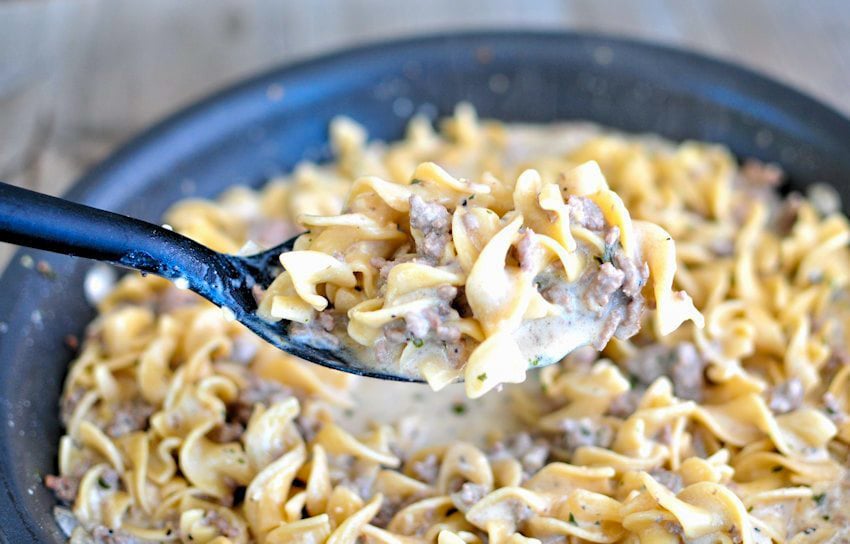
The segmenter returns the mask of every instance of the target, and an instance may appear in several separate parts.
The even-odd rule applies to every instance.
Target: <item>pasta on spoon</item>
[[[346,207],[340,215],[302,215],[299,221],[309,229],[280,260],[284,270],[263,294],[258,312],[266,319],[287,321],[291,337],[316,347],[352,350],[363,363],[390,374],[425,380],[436,390],[462,378],[469,397],[478,397],[502,383],[524,382],[527,369],[556,362],[578,347],[590,345],[601,351],[612,337],[626,339],[637,333],[647,306],[655,308],[653,327],[664,336],[689,319],[702,327],[702,317],[686,293],[672,291],[676,266],[674,241],[665,230],[651,222],[632,220],[622,200],[608,185],[598,165],[590,160],[548,182],[535,170],[524,170],[516,180],[502,180],[487,174],[476,181],[455,178],[434,163],[421,163],[406,183],[396,183],[371,176],[358,179],[352,186]]]

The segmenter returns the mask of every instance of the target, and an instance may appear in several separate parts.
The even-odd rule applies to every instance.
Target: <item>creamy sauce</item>
[[[599,314],[589,311],[577,313],[566,313],[556,316],[543,318],[524,322],[514,335],[521,351],[529,362],[529,369],[556,363],[566,355],[578,348],[588,345],[602,333],[609,311]]]
[[[402,420],[403,424],[415,426],[422,444],[441,444],[455,441],[460,435],[466,441],[476,444],[484,444],[493,433],[509,434],[521,430],[523,426],[511,401],[511,393],[524,389],[531,391],[539,391],[540,385],[537,379],[531,377],[522,384],[512,384],[509,389],[493,392],[473,401],[465,397],[463,383],[452,384],[439,391],[431,391],[426,384],[406,383],[393,383],[390,388],[385,381],[366,378],[360,378],[352,389],[352,397],[357,408],[352,411],[340,410],[339,420],[345,422],[345,428],[355,433],[368,430],[375,424],[395,424]]]

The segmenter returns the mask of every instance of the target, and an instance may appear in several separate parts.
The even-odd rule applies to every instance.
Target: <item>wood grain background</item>
[[[152,122],[226,84],[281,63],[377,39],[457,29],[488,28],[532,28],[589,30],[642,38],[701,51],[748,65],[793,85],[850,114],[850,0],[596,0],[578,1],[556,0],[289,0],[72,0],[48,2],[0,2],[0,179],[53,194],[60,194],[88,167],[105,156],[118,144]],[[7,261],[13,248],[0,243],[0,269]]]

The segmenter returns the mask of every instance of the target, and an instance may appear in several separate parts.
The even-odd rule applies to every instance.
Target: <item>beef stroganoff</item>
[[[67,432],[60,442],[59,475],[44,478],[61,503],[56,516],[75,542],[226,542],[414,544],[625,542],[839,543],[850,538],[848,455],[850,448],[850,360],[846,344],[850,319],[850,231],[832,193],[820,187],[807,197],[778,194],[779,169],[752,161],[740,167],[724,147],[701,143],[674,144],[656,138],[626,136],[586,124],[514,125],[478,121],[470,107],[460,107],[437,134],[426,120],[412,120],[405,140],[393,144],[368,143],[361,127],[343,118],[331,126],[336,162],[326,165],[301,164],[288,179],[272,181],[260,191],[234,187],[216,201],[188,200],[176,204],[165,218],[175,229],[221,252],[272,246],[302,231],[296,220],[302,216],[311,232],[297,249],[312,251],[326,230],[339,229],[343,210],[355,208],[357,182],[379,196],[386,185],[404,193],[390,206],[410,248],[369,257],[354,278],[378,271],[373,283],[351,283],[347,270],[313,294],[308,286],[306,302],[353,308],[380,292],[385,306],[392,271],[431,257],[431,307],[459,313],[454,326],[463,333],[458,292],[468,290],[474,262],[444,271],[444,223],[470,215],[496,236],[511,227],[497,259],[501,272],[535,255],[534,237],[557,238],[545,198],[523,199],[522,194],[544,196],[552,185],[573,218],[596,215],[582,198],[606,190],[617,192],[632,222],[676,240],[676,277],[661,280],[648,257],[650,282],[642,328],[635,334],[614,335],[601,354],[592,347],[576,349],[560,363],[535,372],[533,387],[509,385],[499,394],[523,423],[523,430],[506,432],[499,421],[468,421],[469,425],[492,425],[489,441],[421,443],[418,426],[403,422],[352,434],[338,414],[352,408],[353,377],[304,363],[260,341],[209,303],[158,278],[129,275],[103,301],[68,375],[60,409]],[[396,323],[398,345],[453,340],[456,332],[438,330],[447,320]],[[605,214],[596,238],[573,236],[603,258],[607,232],[626,251],[624,233],[640,246],[640,228],[629,230]],[[263,300],[270,316],[306,306],[294,280],[291,290],[273,288]],[[487,184],[490,194],[473,188],[463,199],[435,202],[426,184]],[[626,271],[609,252],[610,263],[622,276],[592,258],[584,261],[623,297]],[[558,305],[546,282],[552,262],[571,264],[556,248],[535,275],[543,301]],[[342,316],[301,319],[306,334],[334,332]],[[534,225],[534,213],[522,213],[529,235],[513,224],[509,212],[525,205],[546,211]],[[391,344],[393,332],[380,323],[368,333]],[[502,190],[512,209],[485,201]],[[597,191],[575,189],[568,180],[589,180]],[[677,292],[691,294],[695,309]],[[473,239],[476,256],[486,246]]]
[[[289,320],[289,337],[323,349],[353,349],[359,360],[392,375],[424,379],[437,390],[463,376],[469,397],[478,397],[502,383],[524,382],[527,368],[556,362],[578,347],[589,344],[601,351],[612,337],[627,339],[638,333],[645,304],[642,292],[647,281],[659,331],[666,336],[687,319],[703,322],[686,293],[671,291],[676,265],[673,239],[659,225],[644,221],[632,221],[621,199],[610,189],[596,162],[589,161],[565,172],[547,183],[536,170],[526,170],[508,184],[485,172],[481,184],[455,178],[431,161],[418,165],[404,183],[389,182],[373,176],[355,180],[343,214],[331,216],[301,215],[297,221],[309,229],[280,260],[285,269],[262,296],[259,312],[267,321]]]

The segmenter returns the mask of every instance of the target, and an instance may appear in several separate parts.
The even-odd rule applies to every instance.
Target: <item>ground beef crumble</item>
[[[229,520],[216,511],[212,510],[207,512],[204,517],[204,523],[207,525],[216,529],[220,535],[230,538],[234,538],[239,536],[240,532],[238,528],[233,526]]]
[[[481,500],[486,495],[488,491],[486,487],[482,485],[469,482],[465,482],[457,492],[451,494],[450,497],[454,505],[460,512],[465,513],[475,504]]]
[[[543,251],[536,242],[535,237],[535,233],[530,229],[525,229],[516,246],[516,250],[517,258],[523,271],[527,271],[532,270],[535,264],[539,260],[540,255]]]
[[[568,418],[561,421],[561,427],[562,431],[555,443],[570,453],[583,446],[594,446],[606,448],[610,445],[614,437],[614,432],[609,426],[589,418],[574,419]]]
[[[612,246],[612,263],[625,274],[622,286],[623,293],[632,298],[639,296],[643,287],[647,280],[649,275],[648,265],[645,263],[639,263],[633,258],[627,255],[620,245],[618,244]]]
[[[511,458],[519,461],[523,469],[524,475],[527,477],[541,469],[549,458],[550,445],[544,438],[534,437],[526,432],[520,432],[507,437],[494,443],[488,450],[488,457],[492,460],[498,460],[506,458]]]
[[[415,254],[404,254],[390,260],[379,257],[372,257],[370,260],[370,265],[377,269],[379,274],[379,278],[378,285],[379,289],[384,287],[390,273],[395,266],[408,262],[412,262],[416,261],[417,257]]]
[[[660,344],[655,344],[643,348],[625,362],[626,369],[636,385],[646,387],[662,376],[667,376],[672,382],[675,395],[682,399],[698,401],[702,399],[705,383],[704,374],[705,362],[694,345],[689,342],[683,342],[671,347]]]
[[[52,490],[56,498],[64,504],[70,504],[75,500],[81,479],[68,476],[47,475],[44,479],[45,486]]]
[[[773,225],[775,230],[780,234],[784,236],[789,234],[797,220],[799,212],[803,205],[805,199],[798,193],[792,192],[775,208],[773,215]]]
[[[609,262],[605,262],[598,269],[588,289],[584,294],[584,300],[588,307],[593,310],[599,310],[607,306],[613,294],[622,287],[626,275],[623,271],[616,268]]]
[[[135,431],[141,430],[147,427],[148,419],[154,412],[154,408],[141,398],[135,398],[119,405],[105,429],[106,433],[113,438],[117,438]]]
[[[212,440],[219,443],[237,442],[245,431],[245,426],[238,422],[229,423],[228,421],[215,427],[208,433],[207,437]]]
[[[605,222],[604,217],[599,207],[592,201],[586,197],[571,195],[567,200],[566,206],[569,212],[570,222],[577,225],[590,230],[601,230],[605,228]]]
[[[294,396],[293,391],[276,381],[262,379],[250,373],[247,386],[241,390],[235,402],[228,406],[228,421],[232,424],[240,425],[242,428],[246,427],[256,404],[262,404],[267,406]]]
[[[461,333],[457,326],[447,323],[457,318],[457,312],[452,308],[452,303],[458,293],[458,289],[450,285],[442,285],[436,289],[436,303],[419,311],[406,313],[383,327],[381,336],[374,345],[376,359],[380,365],[391,366],[397,361],[399,352],[404,344],[411,341],[420,342],[434,340],[442,342],[446,345],[451,360],[452,353],[460,353],[462,341]]]
[[[619,395],[613,399],[607,410],[607,414],[623,419],[628,417],[636,411],[641,398],[645,392],[645,388],[641,387],[639,388],[631,389]]]
[[[410,470],[415,478],[425,483],[431,484],[435,482],[439,473],[439,458],[434,454],[429,454],[419,461],[415,461],[410,464]]]
[[[683,489],[683,481],[680,475],[674,472],[661,468],[655,468],[648,473],[657,481],[666,487],[671,491],[676,494]]]
[[[446,246],[450,239],[451,216],[445,207],[435,202],[427,202],[417,195],[412,195],[409,200],[410,208],[410,227],[419,230],[422,235],[421,240],[417,240],[417,253],[426,260],[436,263],[442,258]]]
[[[335,325],[335,318],[331,310],[326,310],[319,313],[317,317],[306,323],[291,322],[289,326],[288,332],[292,340],[296,342],[311,346],[318,349],[331,350],[338,349],[341,343],[339,338],[332,333]]]

